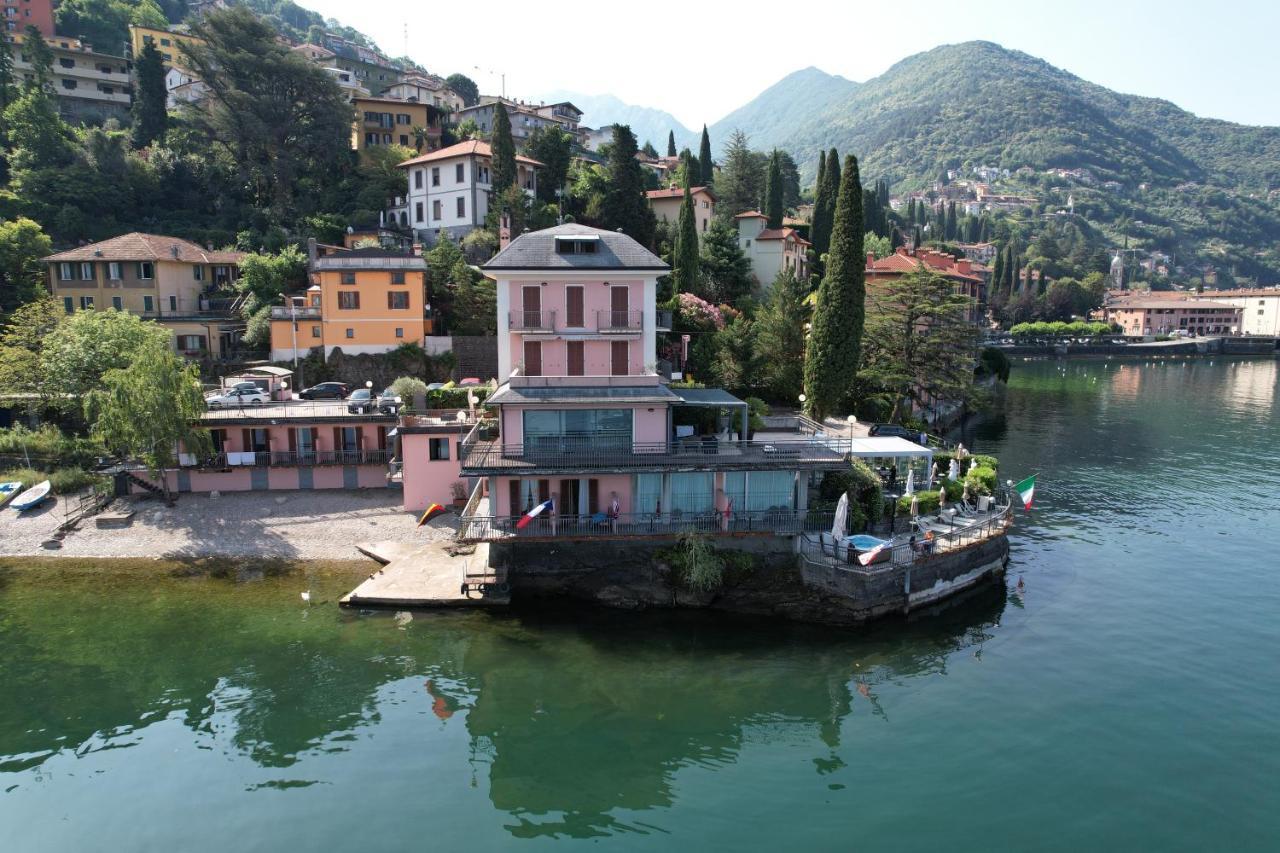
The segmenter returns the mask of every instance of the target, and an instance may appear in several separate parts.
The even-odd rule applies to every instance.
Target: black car
[[[873,424],[869,430],[869,435],[876,437],[899,437],[913,441],[918,441],[921,433],[896,424]]]
[[[367,389],[356,389],[347,399],[347,409],[349,413],[358,414],[371,412],[375,406],[371,391]]]
[[[305,389],[299,393],[299,397],[304,400],[334,399],[339,400],[345,399],[351,391],[346,384],[338,382],[323,382]]]
[[[402,404],[401,398],[389,387],[381,392],[377,399],[378,407],[378,412],[382,414],[397,414]]]

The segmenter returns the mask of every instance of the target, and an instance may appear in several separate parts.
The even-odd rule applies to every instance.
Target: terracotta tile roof
[[[735,215],[734,219],[757,218],[768,218],[764,214],[759,211],[754,210],[745,212]]]
[[[778,240],[790,237],[794,238],[798,242],[804,245],[811,245],[808,241],[803,238],[798,232],[791,228],[786,227],[777,229],[764,229],[754,238],[758,241],[763,240]]]
[[[683,198],[683,188],[670,188],[648,191],[646,193],[647,198],[652,199],[679,198]],[[695,195],[703,193],[715,199],[714,193],[708,187],[702,186],[696,186],[691,188],[691,194]]]
[[[209,250],[181,238],[137,232],[133,232],[103,241],[82,246],[43,258],[47,262],[76,261],[153,261],[176,260],[188,263],[211,264],[237,264],[245,256],[245,252]]]
[[[486,157],[492,157],[492,150],[489,143],[477,140],[469,140],[410,159],[397,165],[402,167],[472,155]],[[516,158],[517,162],[536,167],[544,164],[531,158],[517,154]]]
[[[981,276],[972,274],[982,268],[969,263],[971,273],[961,272],[955,265],[955,259],[950,256],[932,253],[920,258],[900,251],[868,264],[865,268],[867,272],[896,275],[910,273],[922,266],[948,278],[981,283]]]

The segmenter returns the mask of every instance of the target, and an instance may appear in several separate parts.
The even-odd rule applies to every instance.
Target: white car
[[[225,407],[239,407],[248,404],[268,403],[270,399],[268,393],[258,388],[251,389],[242,387],[236,387],[223,392],[206,396],[205,400],[207,408],[214,409]]]

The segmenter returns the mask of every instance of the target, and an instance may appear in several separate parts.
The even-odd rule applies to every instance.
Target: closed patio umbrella
[[[914,494],[915,490],[914,475],[914,469],[909,469],[904,490],[904,494]]]
[[[917,496],[913,495],[910,505],[910,516],[914,519],[919,516],[919,501]]]
[[[948,479],[953,480],[959,480],[960,468],[959,461],[953,457],[950,462],[948,472]]]
[[[845,530],[848,512],[848,494],[844,492],[841,496],[836,506],[832,530],[832,537],[837,545],[845,538]]]
[[[927,488],[931,489],[938,476],[938,467],[936,462],[932,464],[929,474]]]

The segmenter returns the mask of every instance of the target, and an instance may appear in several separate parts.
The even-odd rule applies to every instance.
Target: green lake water
[[[1006,478],[1041,472],[1036,509],[1017,518],[1008,577],[940,613],[848,632],[693,614],[624,614],[600,611],[382,614],[340,613],[335,602],[353,579],[331,571],[280,577],[219,578],[25,568],[0,572],[0,850],[9,851],[483,850],[600,844],[636,850],[1280,850],[1280,558],[1280,416],[1276,415],[1276,361],[1032,363],[1017,365],[1003,414],[971,429],[970,447],[999,455]]]

